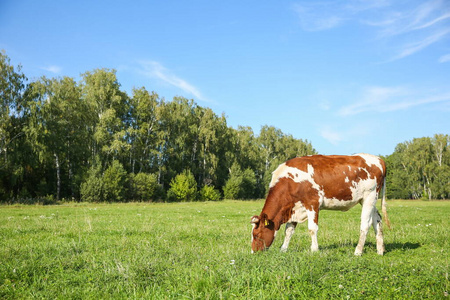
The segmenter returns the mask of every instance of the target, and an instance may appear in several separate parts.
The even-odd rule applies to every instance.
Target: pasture
[[[0,298],[7,299],[43,298],[48,299],[105,299],[109,298],[132,299],[140,298],[155,299],[301,299],[396,299],[413,298],[448,299],[449,286],[448,271],[450,201],[388,201],[388,212],[392,225],[391,231],[384,226],[386,252],[384,256],[377,256],[373,228],[369,233],[362,258],[353,255],[359,235],[360,206],[346,212],[321,211],[318,236],[320,253],[311,253],[306,223],[298,225],[287,253],[280,253],[279,248],[284,237],[284,224],[270,250],[262,253],[250,255],[250,217],[261,211],[264,201],[249,201],[197,202],[191,203],[67,204],[52,206],[0,206]]]

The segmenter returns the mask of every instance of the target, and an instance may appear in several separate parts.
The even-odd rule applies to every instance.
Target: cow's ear
[[[258,216],[253,216],[251,220],[252,225],[253,224],[257,224],[260,220]]]
[[[261,217],[261,221],[263,225],[264,223],[264,227],[271,229],[271,225],[273,228],[274,223],[275,222],[271,221],[267,215],[268,214],[263,214]]]

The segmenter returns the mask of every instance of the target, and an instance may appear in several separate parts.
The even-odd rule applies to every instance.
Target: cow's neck
[[[266,214],[269,220],[273,221],[275,225],[275,230],[279,230],[280,226],[288,221],[291,216],[292,212],[295,202],[289,194],[285,192],[281,192],[275,187],[270,189],[264,206],[261,215]]]

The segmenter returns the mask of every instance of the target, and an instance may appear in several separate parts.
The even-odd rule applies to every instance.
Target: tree
[[[66,180],[64,195],[74,197],[78,192],[78,187],[80,183],[82,169],[84,165],[81,160],[88,154],[85,141],[88,137],[85,128],[85,117],[86,109],[81,99],[81,90],[72,78],[66,77],[59,79],[50,79],[43,77],[29,85],[27,108],[30,112],[30,116],[24,130],[28,139],[40,161],[44,166],[53,161],[56,173],[56,199],[61,199],[62,181]]]
[[[388,176],[387,177],[387,189],[388,197],[394,198],[431,199],[435,198],[444,199],[450,197],[449,191],[450,177],[450,163],[448,147],[449,145],[449,135],[436,134],[433,138],[426,137],[418,138],[398,144],[393,154],[389,155],[386,159]]]
[[[159,103],[159,97],[155,92],[150,93],[143,87],[139,89],[133,89],[133,96],[130,100],[130,109],[131,116],[130,121],[130,125],[128,129],[128,135],[130,143],[130,158],[131,172],[155,172],[159,169],[158,150],[158,146],[161,142],[159,141],[160,135],[159,136],[160,127],[158,115],[157,111]],[[137,169],[135,166],[137,163]]]
[[[20,65],[15,68],[10,64],[10,60],[4,51],[0,51],[0,199],[4,199],[18,194],[20,186],[24,184],[23,180],[26,175],[26,166],[29,160],[22,156],[29,150],[25,144],[23,128],[28,113],[23,109],[26,77],[21,71]]]
[[[87,121],[87,129],[89,133],[93,138],[90,145],[91,161],[99,154],[103,164],[106,165],[114,160],[120,160],[125,161],[125,157],[127,157],[130,146],[127,141],[127,129],[129,125],[129,104],[127,95],[120,90],[120,85],[117,79],[115,70],[103,69],[96,69],[96,70],[82,74],[82,87],[83,99],[89,107]]]

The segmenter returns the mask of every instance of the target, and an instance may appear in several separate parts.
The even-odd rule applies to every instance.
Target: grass
[[[48,299],[106,299],[110,298],[131,299],[139,298],[156,299],[304,299],[398,299],[411,298],[448,299],[449,286],[448,275],[449,224],[450,202],[388,201],[388,213],[393,226],[392,230],[385,229],[386,255],[377,256],[373,231],[369,234],[362,258],[352,255],[358,239],[360,208],[355,208],[345,213],[322,210],[320,217],[319,242],[320,253],[309,252],[310,241],[305,224],[299,225],[286,254],[279,252],[285,232],[280,232],[272,248],[264,253],[250,255],[250,217],[260,212],[264,201],[225,201],[223,202],[152,204],[69,204],[54,206],[0,206],[0,298],[9,299],[43,298]]]

